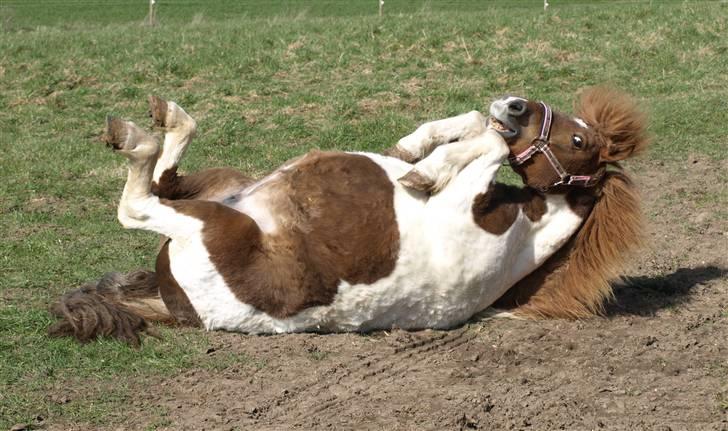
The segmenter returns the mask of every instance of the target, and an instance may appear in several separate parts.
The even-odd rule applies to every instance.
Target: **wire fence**
[[[587,8],[621,7],[628,5],[643,5],[653,7],[672,7],[681,5],[719,3],[728,5],[728,0],[502,0],[244,0],[238,1],[224,0],[11,0],[0,0],[0,24],[13,21],[17,26],[28,27],[79,22],[103,24],[138,22],[154,23],[187,21],[203,17],[214,20],[239,17],[266,18],[281,16],[333,17],[340,16],[388,16],[404,14],[435,12],[482,12],[515,8],[532,10],[559,11]]]

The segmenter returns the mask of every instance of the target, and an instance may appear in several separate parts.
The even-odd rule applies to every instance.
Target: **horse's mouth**
[[[488,119],[488,126],[499,133],[505,138],[511,138],[517,136],[517,131],[510,127],[510,125],[503,121],[497,118],[492,114]],[[509,123],[511,121],[505,120]]]

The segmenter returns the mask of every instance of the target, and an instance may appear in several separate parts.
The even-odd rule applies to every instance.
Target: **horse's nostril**
[[[521,100],[513,100],[508,103],[508,111],[509,115],[514,116],[519,116],[523,115],[526,111],[526,105],[525,101]]]

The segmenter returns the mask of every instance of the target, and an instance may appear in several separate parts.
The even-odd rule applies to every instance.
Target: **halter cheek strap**
[[[594,175],[572,175],[568,174],[549,147],[550,141],[550,134],[553,122],[553,115],[552,110],[548,105],[543,102],[538,102],[542,107],[544,112],[543,119],[539,136],[533,140],[532,144],[524,151],[508,159],[512,166],[517,166],[523,164],[538,152],[542,152],[558,175],[560,180],[542,190],[561,185],[569,185],[587,187],[594,186],[602,176],[603,170]]]

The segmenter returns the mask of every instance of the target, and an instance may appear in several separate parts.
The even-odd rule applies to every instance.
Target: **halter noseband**
[[[550,141],[549,139],[553,121],[553,115],[552,110],[548,105],[543,102],[538,103],[543,107],[544,113],[540,135],[532,141],[531,146],[519,154],[508,158],[511,166],[519,166],[531,158],[536,152],[542,152],[560,178],[560,180],[549,186],[540,189],[545,192],[549,188],[562,185],[571,186],[591,187],[595,185],[604,173],[601,171],[594,175],[572,175],[568,174],[549,147]]]

